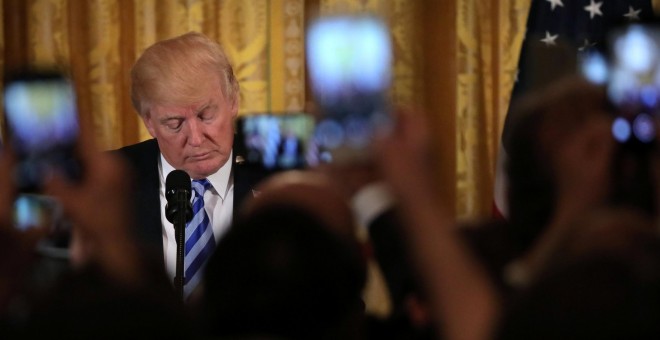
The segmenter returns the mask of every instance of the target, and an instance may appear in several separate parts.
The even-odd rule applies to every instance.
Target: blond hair
[[[230,63],[221,46],[201,33],[190,32],[180,36],[158,42],[146,49],[134,65],[131,71],[131,99],[134,107],[140,115],[147,114],[154,103],[163,104],[186,104],[200,99],[199,94],[202,86],[206,86],[211,82],[219,80],[221,88],[226,99],[233,103],[237,103],[239,94],[239,86]]]

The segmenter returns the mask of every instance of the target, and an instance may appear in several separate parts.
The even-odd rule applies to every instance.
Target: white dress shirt
[[[211,183],[212,188],[204,192],[204,207],[209,218],[210,223],[212,226],[216,244],[228,229],[231,223],[233,215],[234,187],[232,169],[232,160],[233,155],[230,155],[229,160],[215,173],[205,178]],[[174,227],[167,219],[165,215],[165,208],[167,201],[165,195],[165,181],[168,174],[175,169],[169,164],[161,154],[159,165],[160,185],[160,199],[162,228],[163,246],[166,271],[172,283],[176,273],[176,254],[177,246]],[[191,203],[194,196],[194,192],[191,196]]]

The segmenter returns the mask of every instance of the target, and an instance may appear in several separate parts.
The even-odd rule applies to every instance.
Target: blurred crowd
[[[261,181],[255,194],[244,201],[207,264],[200,294],[182,303],[161,263],[146,252],[134,230],[131,186],[139,180],[118,153],[98,153],[84,130],[79,152],[86,174],[77,184],[56,176],[49,177],[44,192],[58,200],[71,227],[68,261],[59,265],[34,248],[50,232],[42,227],[23,231],[13,229],[13,203],[17,194],[12,176],[14,160],[9,149],[0,158],[0,332],[2,338],[61,337],[74,338],[106,338],[147,337],[221,339],[513,339],[660,338],[660,242],[657,231],[660,200],[656,188],[660,176],[659,151],[652,145],[619,144],[611,137],[612,112],[603,89],[570,76],[516,103],[505,142],[509,151],[507,168],[509,213],[506,219],[456,222],[453,217],[454,202],[442,201],[432,165],[435,157],[424,113],[412,109],[397,110],[394,130],[373,142],[370,159],[356,164],[329,164],[312,169],[281,172]],[[364,299],[370,261],[378,266],[386,285],[391,308],[387,315],[369,314]]]

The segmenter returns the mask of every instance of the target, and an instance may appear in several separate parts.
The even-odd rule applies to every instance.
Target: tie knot
[[[211,183],[206,179],[199,179],[197,180],[193,180],[191,184],[192,188],[198,196],[203,196],[204,192],[209,189],[211,188]]]

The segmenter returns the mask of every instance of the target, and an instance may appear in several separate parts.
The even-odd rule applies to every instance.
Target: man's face
[[[156,103],[152,104],[149,112],[145,113],[143,120],[147,129],[152,136],[157,139],[161,152],[167,161],[176,169],[184,170],[194,179],[204,178],[216,172],[228,161],[231,153],[233,141],[233,120],[236,116],[238,110],[237,103],[226,99],[221,89],[219,81],[215,81],[207,86],[200,86],[203,99],[197,102],[181,105],[160,105]]]

